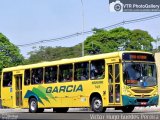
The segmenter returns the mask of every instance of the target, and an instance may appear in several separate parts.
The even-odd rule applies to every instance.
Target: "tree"
[[[94,33],[93,35],[88,37],[85,42],[85,50],[86,54],[90,53],[90,51],[96,51],[97,49],[101,52],[99,53],[105,53],[117,51],[126,50],[138,50],[151,51],[153,48],[152,44],[150,43],[154,41],[154,40],[148,33],[148,32],[141,30],[131,30],[120,27],[121,28],[116,28],[108,31],[106,30],[100,29],[100,30],[95,28],[94,30],[93,28]]]
[[[153,47],[151,43],[155,41],[151,36],[151,35],[148,34],[148,32],[142,30],[136,29],[138,30],[133,30],[131,35],[130,42],[126,47],[126,50],[137,50],[152,51],[153,49]]]
[[[20,50],[13,44],[1,33],[0,34],[0,70],[1,72],[3,68],[15,66],[23,63],[23,59],[24,59],[22,55],[20,54]]]
[[[48,47],[40,46],[37,51],[34,47],[34,50],[28,53],[31,56],[26,60],[25,64],[35,63],[43,61],[49,61],[63,59],[76,57],[80,57],[81,55],[81,45],[80,44],[73,47]]]

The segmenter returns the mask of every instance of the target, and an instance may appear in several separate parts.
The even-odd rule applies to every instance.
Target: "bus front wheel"
[[[97,113],[101,113],[106,111],[106,108],[104,107],[103,106],[102,100],[98,97],[93,97],[91,101],[91,107],[92,111],[96,112]]]
[[[134,106],[124,106],[122,109],[123,112],[126,113],[130,113],[134,110]]]

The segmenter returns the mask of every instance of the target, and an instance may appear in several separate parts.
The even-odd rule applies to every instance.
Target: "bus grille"
[[[153,90],[152,89],[148,90],[147,88],[147,90],[141,89],[143,90],[138,90],[132,89],[133,92],[138,93],[151,93]]]
[[[135,95],[133,96],[141,98],[144,97],[142,98],[150,97],[150,95],[143,95],[145,96],[139,95]]]

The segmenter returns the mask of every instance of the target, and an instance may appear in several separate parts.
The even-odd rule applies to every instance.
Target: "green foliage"
[[[25,64],[34,63],[40,62],[43,61],[50,61],[54,60],[63,59],[77,57],[81,56],[81,45],[77,45],[73,47],[54,47],[56,48],[50,47],[46,47],[42,46],[37,49],[39,50],[34,49],[33,51],[29,52],[30,57],[25,62]]]
[[[13,44],[1,33],[0,34],[0,72],[3,68],[15,66],[21,64],[22,64],[22,63],[24,59],[22,55],[20,53],[19,49]]]
[[[93,31],[95,31],[93,35],[87,38],[85,42],[85,50],[87,55],[90,51],[95,51],[95,49],[99,49],[101,53],[105,53],[117,51],[124,50],[136,50],[151,51],[153,48],[152,44],[150,43],[154,41],[154,40],[148,33],[148,32],[141,30],[131,30],[120,27],[121,28],[116,28],[109,31],[103,30],[101,28],[101,30],[94,28]]]
[[[153,47],[151,43],[152,42],[156,41],[148,34],[148,32],[140,30],[136,29],[138,30],[133,30],[131,36],[130,41],[131,42],[127,45],[126,50],[137,50],[152,51],[153,49]]]

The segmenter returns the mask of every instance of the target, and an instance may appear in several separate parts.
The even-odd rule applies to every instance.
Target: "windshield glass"
[[[126,85],[133,86],[146,87],[151,86],[155,86],[157,83],[156,71],[156,67],[155,64],[151,63],[140,63],[134,62],[131,62],[127,63],[123,63],[123,74],[124,82]]]

